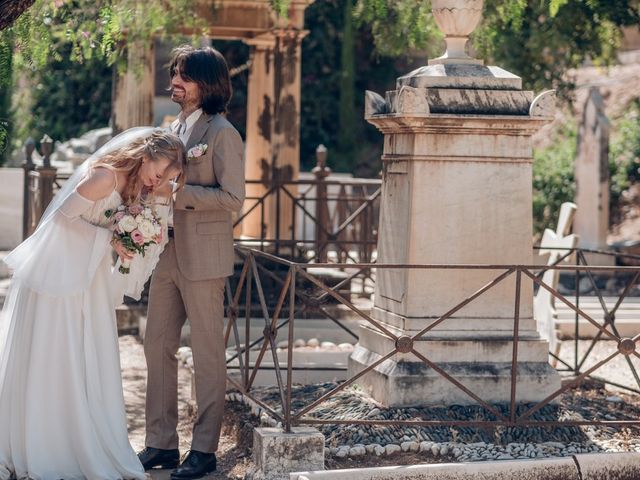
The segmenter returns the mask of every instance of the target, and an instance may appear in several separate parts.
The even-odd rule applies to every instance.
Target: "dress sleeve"
[[[94,203],[74,191],[69,194],[60,205],[37,229],[33,234],[6,256],[4,260],[13,272],[13,278],[38,293],[59,296],[79,294],[90,288],[92,280],[98,267],[110,250],[111,230],[90,224],[79,216],[88,210]]]

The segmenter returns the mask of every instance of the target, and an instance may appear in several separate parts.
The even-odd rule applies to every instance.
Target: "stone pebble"
[[[350,457],[357,457],[368,454],[379,456],[395,454],[399,452],[419,452],[427,456],[438,457],[451,456],[459,462],[468,462],[559,457],[599,451],[640,451],[640,439],[625,440],[608,437],[608,432],[593,427],[584,430],[587,440],[580,442],[571,441],[571,435],[563,432],[552,432],[550,436],[542,428],[532,429],[527,433],[526,441],[517,441],[526,438],[517,429],[507,428],[500,432],[501,441],[496,444],[484,441],[474,442],[439,441],[433,440],[439,436],[434,428],[425,438],[426,430],[416,427],[393,425],[378,426],[370,425],[333,425],[323,429],[327,440],[338,441],[341,445],[325,450],[326,454],[339,458]],[[416,418],[417,414],[406,409],[394,412],[367,404],[363,405],[356,402],[332,407],[334,416],[338,414],[350,417],[405,420]],[[262,424],[273,426],[281,426],[252,401],[237,392],[232,392],[226,395],[227,399],[244,403],[250,406],[253,413],[259,416]],[[453,437],[474,435],[474,429],[459,427]],[[441,438],[451,437],[451,433],[442,432]],[[569,441],[558,441],[558,438],[567,438]],[[332,387],[328,383],[325,392]],[[553,440],[544,440],[544,436]],[[618,399],[611,399],[612,404]],[[330,436],[327,432],[334,432]]]

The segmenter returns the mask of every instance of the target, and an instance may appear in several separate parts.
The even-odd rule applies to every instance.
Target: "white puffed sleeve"
[[[93,225],[79,217],[95,203],[74,191],[69,194],[60,205],[33,234],[6,256],[4,260],[13,271],[13,276],[29,288],[39,293],[55,296],[62,296],[81,293],[89,288],[98,265],[111,250],[109,243],[113,233],[108,229]]]

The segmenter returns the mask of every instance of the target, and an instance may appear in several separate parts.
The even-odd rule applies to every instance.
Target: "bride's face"
[[[166,170],[170,164],[170,160],[166,158],[161,157],[155,159],[145,158],[141,167],[138,173],[140,179],[146,187],[155,188],[159,186],[165,176]]]

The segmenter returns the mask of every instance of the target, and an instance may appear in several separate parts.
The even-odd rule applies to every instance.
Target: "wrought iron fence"
[[[616,316],[624,302],[638,285],[638,281],[640,277],[640,268],[620,269],[610,269],[602,271],[594,270],[588,267],[594,260],[600,263],[608,263],[614,266],[627,263],[640,265],[640,256],[616,251],[579,248],[566,249],[551,247],[544,247],[548,250],[563,250],[563,254],[554,262],[556,266],[573,258],[576,269],[573,279],[574,286],[571,300],[578,310],[585,295],[581,291],[584,279],[591,296],[595,298],[603,313],[603,322],[593,338],[589,338],[589,344],[584,353],[579,352],[579,342],[582,337],[580,325],[582,316],[577,310],[574,313],[574,331],[571,339],[573,352],[572,359],[560,356],[554,352],[549,353],[552,358],[563,366],[557,370],[564,372],[570,372],[576,375],[580,375],[586,363],[592,355],[597,344],[602,340],[612,339],[604,333],[608,327],[617,338],[622,338],[616,323]],[[626,362],[637,388],[621,384],[610,379],[592,375],[588,376],[593,379],[623,389],[640,394],[640,376],[637,368],[626,355]],[[613,306],[607,305],[605,297],[607,291],[606,280],[616,280],[624,285],[620,291],[615,293],[617,297]],[[538,280],[547,269],[543,267],[537,275]],[[601,273],[600,278],[596,278],[596,272]]]
[[[263,251],[306,261],[331,261],[340,263],[373,261],[377,241],[379,202],[382,181],[373,179],[335,179],[317,178],[313,180],[299,180],[281,181],[267,188],[260,195],[248,195],[242,212],[234,222],[234,227],[249,223],[256,223],[255,233],[235,239],[241,245],[251,245]],[[248,180],[246,186],[263,186],[260,180]],[[274,209],[274,214],[269,213],[270,208]]]
[[[494,272],[495,276],[471,294],[463,298],[415,334],[398,336],[380,322],[339,293],[337,286],[329,286],[310,271],[314,269],[339,269],[345,266],[330,263],[314,264],[292,262],[254,249],[237,248],[244,261],[238,282],[233,289],[231,283],[227,284],[228,306],[227,343],[233,337],[230,347],[234,353],[228,357],[228,364],[239,364],[240,380],[229,374],[228,381],[288,431],[293,426],[307,424],[345,424],[376,425],[498,427],[595,426],[640,426],[640,418],[613,420],[598,418],[548,421],[536,418],[536,413],[572,388],[589,378],[601,367],[623,355],[635,372],[631,359],[640,359],[637,348],[640,332],[632,337],[621,337],[615,329],[615,320],[610,316],[604,324],[598,322],[562,293],[541,281],[541,272],[549,269],[590,276],[615,272],[625,275],[630,279],[619,297],[618,306],[635,285],[640,273],[640,267],[569,265],[537,266],[533,265],[407,265],[360,263],[348,265],[354,272],[363,270],[380,271],[387,269],[413,269],[477,271]],[[512,346],[510,369],[510,399],[506,414],[418,350],[414,344],[466,306],[509,278],[514,279]],[[310,416],[313,410],[398,353],[412,355],[469,397],[470,401],[484,408],[490,420],[443,420],[423,419],[395,420],[321,419]],[[599,336],[615,343],[616,349],[586,368],[582,359],[573,370],[574,376],[542,400],[524,405],[518,402],[517,387],[522,286],[527,281],[538,288],[547,290],[556,299],[597,329]],[[301,408],[294,409],[292,400],[293,382],[293,347],[295,326],[298,321],[297,310],[313,307],[320,313],[327,299],[332,299],[351,311],[356,318],[393,342],[395,347],[359,372]],[[267,354],[271,356],[278,393],[278,403],[270,405],[255,395],[254,382]],[[250,300],[254,287],[259,298],[264,328],[256,341],[251,339],[251,316],[245,308],[245,339],[240,339],[238,331],[242,298]],[[278,300],[270,311],[265,299],[263,287],[265,276],[274,281],[275,272],[280,272]],[[286,340],[286,347],[278,353],[278,339]],[[258,346],[259,350],[254,362],[249,353]],[[337,319],[327,316],[328,320],[340,323]]]
[[[254,195],[247,195],[244,208],[234,221],[237,244],[252,246],[264,251],[305,261],[366,262],[374,261],[377,238],[381,181],[377,179],[335,178],[329,177],[330,171],[324,164],[323,150],[319,149],[317,166],[313,170],[315,179],[301,180],[247,180],[247,190],[260,192]],[[45,209],[61,185],[69,178],[69,174],[59,173],[50,163],[52,144],[45,137],[42,144],[43,165],[35,167],[32,157],[36,144],[31,140],[25,146],[26,160],[23,166],[25,173],[24,193],[23,238],[29,236],[35,229]]]

